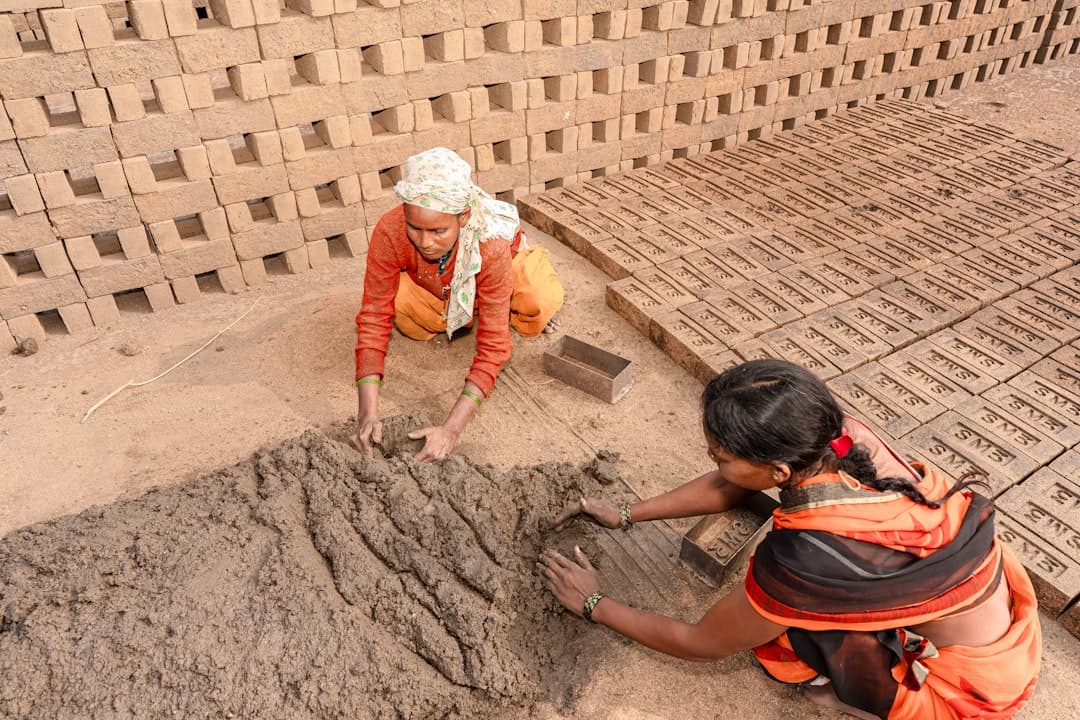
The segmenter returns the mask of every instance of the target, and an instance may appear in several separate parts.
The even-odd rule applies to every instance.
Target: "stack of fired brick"
[[[1080,635],[1080,237],[1080,162],[1070,161],[1060,149],[905,100],[886,100],[739,147],[550,191],[519,201],[525,217],[558,237],[617,279],[607,287],[607,303],[702,381],[740,360],[784,357],[821,375],[852,413],[867,420],[911,456],[927,459],[954,477],[984,469],[1000,510],[998,534],[1018,552],[1038,584],[1044,608]]]
[[[0,350],[27,337],[115,322],[121,309],[157,309],[198,299],[203,289],[233,290],[264,282],[268,269],[296,272],[365,251],[370,228],[395,201],[390,188],[409,154],[439,144],[456,149],[475,165],[480,184],[507,199],[677,157],[692,156],[797,126],[868,98],[929,96],[1079,48],[1075,0],[711,0],[663,2],[648,0],[138,0],[102,4],[88,0],[0,0]]]

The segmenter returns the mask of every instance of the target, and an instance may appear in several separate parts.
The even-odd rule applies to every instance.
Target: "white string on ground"
[[[131,380],[113,391],[89,408],[80,423],[85,423],[97,409],[127,388],[145,386],[167,375],[195,356],[211,344],[251,312],[262,298],[260,295],[248,309],[227,326],[218,332],[205,343],[178,362],[156,376],[147,380],[136,382]]]

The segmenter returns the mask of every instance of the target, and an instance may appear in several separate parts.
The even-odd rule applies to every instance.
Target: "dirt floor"
[[[121,328],[50,339],[36,356],[0,358],[0,535],[99,505],[94,514],[108,517],[116,500],[134,501],[148,513],[154,496],[137,500],[153,487],[180,485],[251,457],[254,448],[279,446],[313,427],[330,427],[355,413],[352,347],[363,272],[363,260],[338,260],[327,268],[304,275],[275,277],[269,285],[232,296],[208,294],[201,303],[156,314],[124,314]],[[619,451],[622,476],[643,496],[664,491],[708,468],[697,412],[700,385],[605,306],[603,289],[608,279],[586,261],[549,238],[533,232],[532,241],[548,247],[568,293],[561,330],[633,359],[634,387],[619,404],[611,406],[545,376],[541,356],[553,337],[514,341],[514,357],[500,377],[498,388],[470,425],[457,450],[479,466],[489,464],[502,470],[554,461],[585,462],[601,448]],[[728,716],[754,718],[841,717],[813,707],[765,678],[746,653],[716,664],[693,665],[610,639],[584,645],[578,662],[592,671],[574,706],[574,717],[636,719]],[[1074,56],[936,99],[949,109],[1080,152],[1080,57]],[[417,411],[441,419],[457,395],[474,349],[472,337],[417,343],[393,338],[382,396],[384,415]],[[1037,694],[1019,716],[1026,720],[1080,717],[1080,693],[1075,689],[1080,657],[1080,642],[1047,620],[1043,674]],[[92,589],[122,558],[102,553],[110,538],[82,538],[62,546],[27,549],[28,557],[58,557],[86,572]],[[254,477],[227,479],[228,471],[185,486],[222,501],[205,504],[207,511],[231,512],[253,500]],[[256,309],[208,349],[157,383],[123,392],[80,425],[87,408],[126,381],[147,379],[170,367],[250,307],[260,297]],[[205,571],[204,613],[216,612],[219,593],[240,594],[243,580]],[[526,473],[521,487],[506,491],[532,507],[530,518],[549,510],[553,498]],[[328,640],[355,622],[324,609],[311,640]],[[609,634],[565,619],[543,626],[562,633],[555,642]],[[716,594],[701,590],[676,613],[693,620]],[[554,693],[532,715],[557,719],[568,709]],[[313,596],[333,598],[324,567],[321,576],[303,578]],[[302,613],[304,599],[273,595],[281,612]],[[384,648],[409,633],[365,637],[365,648]],[[547,687],[558,687],[574,666],[555,663]],[[118,625],[134,643],[141,631],[133,617]],[[237,562],[249,548],[223,548],[222,563]],[[348,679],[357,688],[381,682],[374,668],[369,676]],[[298,514],[294,494],[277,512]],[[75,531],[86,520],[66,518],[59,525]],[[277,518],[281,528],[297,529],[301,520]],[[459,698],[460,687],[448,682],[444,698]],[[282,558],[284,578],[298,566]],[[296,700],[315,703],[323,689]],[[8,536],[14,543],[38,527]],[[312,657],[310,648],[296,648],[297,657]],[[165,534],[157,542],[175,542],[182,536]],[[149,577],[144,587],[168,591]],[[274,506],[260,495],[259,506]],[[39,682],[29,673],[22,682]]]

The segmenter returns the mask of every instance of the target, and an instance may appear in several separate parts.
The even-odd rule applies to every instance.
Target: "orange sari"
[[[771,532],[755,553],[744,587],[750,602],[763,617],[792,629],[754,652],[768,674],[783,682],[804,682],[821,675],[829,678],[841,701],[890,720],[953,718],[1010,719],[1032,694],[1040,666],[1041,636],[1033,587],[1018,560],[994,538],[992,502],[970,491],[955,492],[938,509],[921,505],[901,494],[865,487],[846,474],[822,474],[783,491]],[[1003,577],[1012,595],[1013,623],[1005,637],[981,647],[951,646],[940,648],[906,628],[975,609],[991,596]],[[952,483],[936,470],[915,464],[911,477],[926,498],[942,498]]]

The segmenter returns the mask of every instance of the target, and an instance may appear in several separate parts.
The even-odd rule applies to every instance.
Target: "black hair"
[[[702,396],[704,427],[712,439],[734,456],[760,464],[788,464],[794,476],[818,466],[825,472],[841,470],[868,486],[883,491],[896,491],[923,505],[937,507],[955,492],[972,483],[960,481],[940,500],[929,500],[910,480],[899,477],[879,478],[868,451],[862,444],[856,444],[841,460],[828,444],[842,432],[843,413],[835,398],[823,382],[809,371],[788,361],[776,359],[762,359],[747,362],[724,371],[707,385]]]

